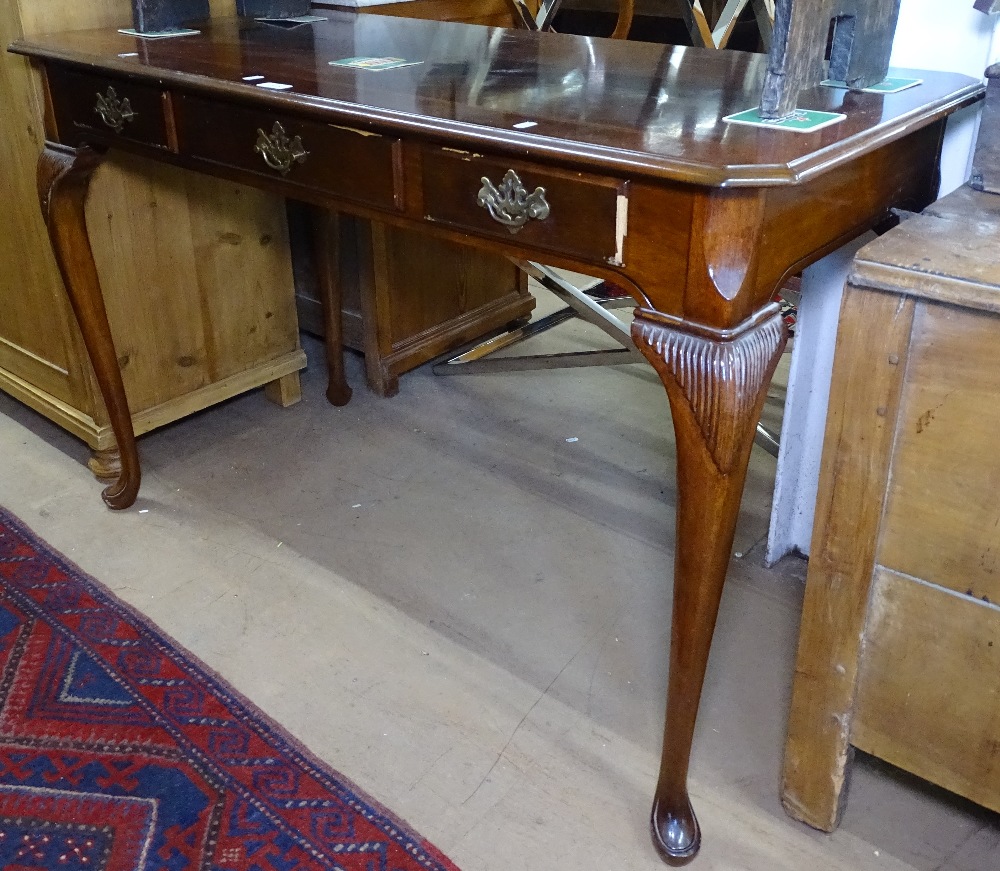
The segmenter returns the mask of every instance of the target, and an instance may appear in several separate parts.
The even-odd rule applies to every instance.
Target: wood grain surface
[[[1000,811],[1000,752],[996,737],[1000,714],[997,675],[1000,671],[1000,608],[962,595],[879,568],[876,573],[851,739],[854,746],[996,811]]]
[[[850,734],[862,639],[868,610],[877,542],[912,324],[914,304],[894,294],[859,291],[849,286],[844,295],[834,366],[838,376],[832,381],[810,561],[785,753],[782,793],[783,805],[792,816],[828,832],[839,824],[851,752]]]
[[[205,178],[195,179],[175,168],[116,153],[94,176],[87,205],[90,236],[117,345],[122,349],[123,376],[138,433],[231,396],[224,388],[248,390],[305,364],[298,343],[294,308],[288,301],[291,276],[281,199],[235,184]],[[101,450],[114,446],[112,432],[53,260],[33,187],[34,165],[43,141],[43,90],[38,76],[23,59],[6,53],[0,59],[0,91],[5,105],[19,120],[6,126],[0,141],[0,184],[10,221],[0,239],[0,308],[0,387]],[[0,15],[1,42],[52,30],[54,20],[67,29],[132,25],[128,0],[100,0],[85,4],[42,0],[4,5]],[[254,306],[242,304],[249,280],[258,289]],[[99,123],[91,93],[82,118]],[[232,14],[232,3],[213,0],[213,12]],[[257,278],[236,267],[250,265]],[[229,313],[235,318],[225,323],[219,318]]]
[[[994,250],[1000,206],[995,195],[964,188],[866,246],[857,254],[843,304],[786,751],[783,801],[791,814],[824,830],[836,827],[843,805],[855,746],[995,810],[1000,807],[1000,758],[997,747],[1000,631],[1000,517],[996,497],[1000,479],[995,433],[1000,422],[995,399],[1000,389],[1000,371],[993,362],[1000,333],[1000,267]]]

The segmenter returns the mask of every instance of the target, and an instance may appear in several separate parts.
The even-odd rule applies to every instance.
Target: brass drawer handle
[[[300,136],[289,137],[280,122],[275,122],[270,135],[265,133],[262,129],[258,129],[258,137],[254,150],[263,156],[264,160],[269,167],[285,175],[289,172],[295,162],[304,163],[309,153],[303,148]]]
[[[97,94],[97,100],[94,111],[100,116],[104,123],[117,133],[121,133],[126,123],[133,120],[138,115],[132,109],[128,98],[119,99],[114,87],[109,86],[106,95]]]
[[[477,197],[478,205],[487,209],[493,219],[505,226],[511,234],[516,234],[531,219],[544,220],[550,215],[550,207],[545,198],[545,190],[541,187],[536,187],[535,191],[529,194],[517,174],[512,170],[508,170],[498,189],[487,177],[481,178],[482,186]]]

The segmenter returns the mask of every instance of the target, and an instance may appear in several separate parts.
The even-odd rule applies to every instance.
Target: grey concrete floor
[[[412,823],[467,871],[657,869],[645,828],[662,728],[673,557],[673,439],[663,389],[645,366],[436,379],[426,367],[404,376],[400,396],[384,401],[365,391],[359,358],[349,360],[355,399],[341,410],[324,402],[320,344],[308,338],[303,402],[283,411],[255,391],[141,438],[145,480],[136,508],[120,514],[103,509],[81,444],[20,404],[0,394],[0,503],[200,657],[340,771]],[[731,564],[705,688],[692,768],[692,792],[705,834],[700,869],[896,869],[990,871],[1000,867],[1000,827],[995,816],[870,758],[857,761],[844,823],[833,836],[815,832],[785,817],[777,792],[805,569],[804,562],[791,558],[768,570],[761,564],[775,461],[755,448],[735,547],[747,555]],[[553,347],[592,342],[584,326],[545,340]],[[778,383],[766,416],[779,421],[782,389]]]

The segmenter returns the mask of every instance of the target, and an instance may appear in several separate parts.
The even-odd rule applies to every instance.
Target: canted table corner
[[[757,104],[764,56],[422,21],[330,12],[328,20],[291,31],[235,20],[215,20],[197,36],[148,42],[109,31],[82,31],[19,41],[11,49],[34,58],[46,76],[48,141],[40,161],[40,195],[52,240],[122,452],[122,477],[103,494],[113,508],[133,504],[141,472],[121,378],[89,246],[82,207],[90,174],[105,149],[118,148],[283,194],[324,208],[407,227],[525,260],[569,268],[613,281],[637,299],[633,338],[666,387],[677,440],[678,507],[670,672],[662,755],[651,820],[654,845],[665,862],[683,865],[698,852],[701,833],[687,794],[687,777],[694,726],[757,418],[786,333],[771,296],[785,278],[888,216],[892,207],[920,209],[934,198],[943,125],[948,114],[982,97],[981,83],[958,75],[921,73],[922,86],[891,95],[854,94],[821,87],[801,94],[803,106],[846,114],[845,121],[810,135],[726,125],[721,118]],[[346,402],[336,281],[328,281],[327,335],[331,401]],[[408,65],[378,71],[329,64],[347,57],[401,57]]]

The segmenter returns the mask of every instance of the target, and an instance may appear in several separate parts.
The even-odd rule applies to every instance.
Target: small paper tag
[[[421,64],[424,61],[408,61],[404,58],[392,57],[353,57],[329,62],[332,66],[341,66],[374,71],[380,71]]]
[[[723,118],[723,122],[773,129],[784,130],[794,132],[813,132],[842,121],[846,118],[844,114],[802,109],[796,109],[789,115],[780,119],[766,119],[761,117],[758,108],[753,108]]]
[[[190,29],[156,32],[147,32],[143,33],[136,31],[134,28],[118,29],[118,33],[143,39],[161,39],[197,35],[201,32],[198,30]]]
[[[267,81],[265,82],[261,82],[256,85],[257,87],[266,89],[279,91],[288,90],[294,87],[290,84],[279,83]]]
[[[307,23],[294,20],[295,19],[256,19],[257,22],[265,25],[271,27],[288,30],[303,27]]]
[[[533,121],[523,121],[518,123],[513,124],[513,129],[528,129],[537,126],[537,122]]]
[[[866,93],[875,93],[890,94],[899,92],[922,84],[923,80],[918,78],[888,77],[881,82],[859,90]],[[833,88],[847,89],[848,85],[844,81],[828,80],[823,80],[820,85]]]
[[[266,76],[262,75],[251,75],[242,77],[242,80],[248,82],[254,82],[266,80]]]
[[[299,24],[303,24],[314,23],[329,20],[321,16],[307,14],[306,15],[288,18],[270,18],[264,17],[255,19],[255,21],[272,24],[282,24],[286,23]]]

